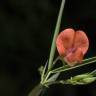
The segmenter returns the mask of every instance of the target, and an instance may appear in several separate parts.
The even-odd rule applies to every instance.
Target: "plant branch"
[[[68,65],[65,66],[69,68],[67,68],[63,67],[65,68],[62,67],[55,69],[51,71],[53,73],[62,72],[74,69],[80,67],[90,64],[96,62],[96,58],[96,57],[91,58],[87,59],[83,62],[85,63],[82,63],[82,64],[71,67],[66,66]],[[95,60],[93,60],[94,58]]]
[[[55,42],[56,40],[57,35],[58,35],[61,23],[61,20],[62,16],[65,3],[65,0],[62,0],[60,9],[58,17],[56,26],[53,39],[52,43],[51,48],[49,59],[48,70],[52,69],[51,68],[54,57],[55,52],[56,48]]]

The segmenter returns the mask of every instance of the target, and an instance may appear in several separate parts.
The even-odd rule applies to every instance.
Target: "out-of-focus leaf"
[[[72,77],[64,82],[68,83],[66,84],[78,85],[82,85],[91,83],[96,80],[96,77],[95,77],[89,73],[84,73],[86,74],[83,74]]]
[[[96,79],[96,77],[90,77],[92,78],[88,77],[90,78],[85,78],[84,77],[83,82],[88,83],[94,82]]]
[[[38,69],[38,70],[40,74],[41,75],[43,71],[44,67],[45,66],[40,66]]]

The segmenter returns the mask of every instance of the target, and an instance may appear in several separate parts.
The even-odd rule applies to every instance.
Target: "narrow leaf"
[[[47,61],[43,70],[41,77],[41,83],[43,81],[44,75],[47,67],[48,61]]]
[[[48,79],[47,82],[51,82],[56,81],[56,80],[60,74],[61,73],[57,73],[55,74]]]
[[[81,67],[92,63],[96,62],[96,57],[92,57],[94,58],[91,58],[83,60],[83,62],[82,63],[72,67],[68,66],[68,65],[60,67],[56,69],[52,70],[52,73],[62,72],[73,69]]]

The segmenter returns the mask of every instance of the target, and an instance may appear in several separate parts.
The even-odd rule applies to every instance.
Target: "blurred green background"
[[[38,70],[42,63],[44,65],[48,58],[53,35],[57,17],[60,5],[61,0],[0,0],[0,96],[27,96],[27,95],[35,85],[39,82],[40,78],[40,77]],[[90,47],[88,53],[85,57],[90,57],[96,55],[96,1],[94,0],[66,0],[65,8],[62,20],[61,29],[62,30],[69,27],[72,27],[77,30],[78,29],[85,31],[89,38],[90,43]],[[85,86],[81,86],[61,85],[55,85],[51,86],[51,88],[47,90],[47,94],[44,96],[82,96],[96,96],[96,82],[92,82],[94,83]],[[76,75],[77,73],[81,73],[90,71],[94,69],[96,69],[96,64],[92,64],[85,67],[83,69],[73,70],[72,72],[68,72],[67,71],[63,78],[67,78],[72,75]]]

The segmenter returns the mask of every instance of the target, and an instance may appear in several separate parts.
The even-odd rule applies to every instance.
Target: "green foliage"
[[[64,82],[68,83],[66,84],[78,85],[82,85],[91,83],[95,81],[96,79],[96,77],[95,77],[89,73],[84,73],[86,74],[83,74],[72,77]]]
[[[92,71],[93,72],[86,73],[69,78],[71,79],[65,80],[61,80],[57,81],[58,77],[62,71],[63,72],[67,71],[77,68],[82,67],[88,64],[90,64],[94,62],[96,62],[96,57],[91,57],[93,58],[90,58],[83,60],[82,64],[78,64],[72,67],[71,67],[66,64],[64,66],[64,63],[61,67],[57,68],[54,68],[54,67],[50,70],[50,72],[47,68],[48,61],[45,65],[45,67],[41,66],[39,69],[39,70],[41,74],[41,84],[48,87],[48,85],[60,83],[63,84],[67,84],[78,85],[82,85],[91,83],[95,81],[96,79],[96,70]],[[56,61],[54,65],[55,67],[55,65],[57,61],[57,60],[56,58]],[[58,60],[62,60],[60,59],[58,59]],[[46,73],[45,71],[46,69]]]

